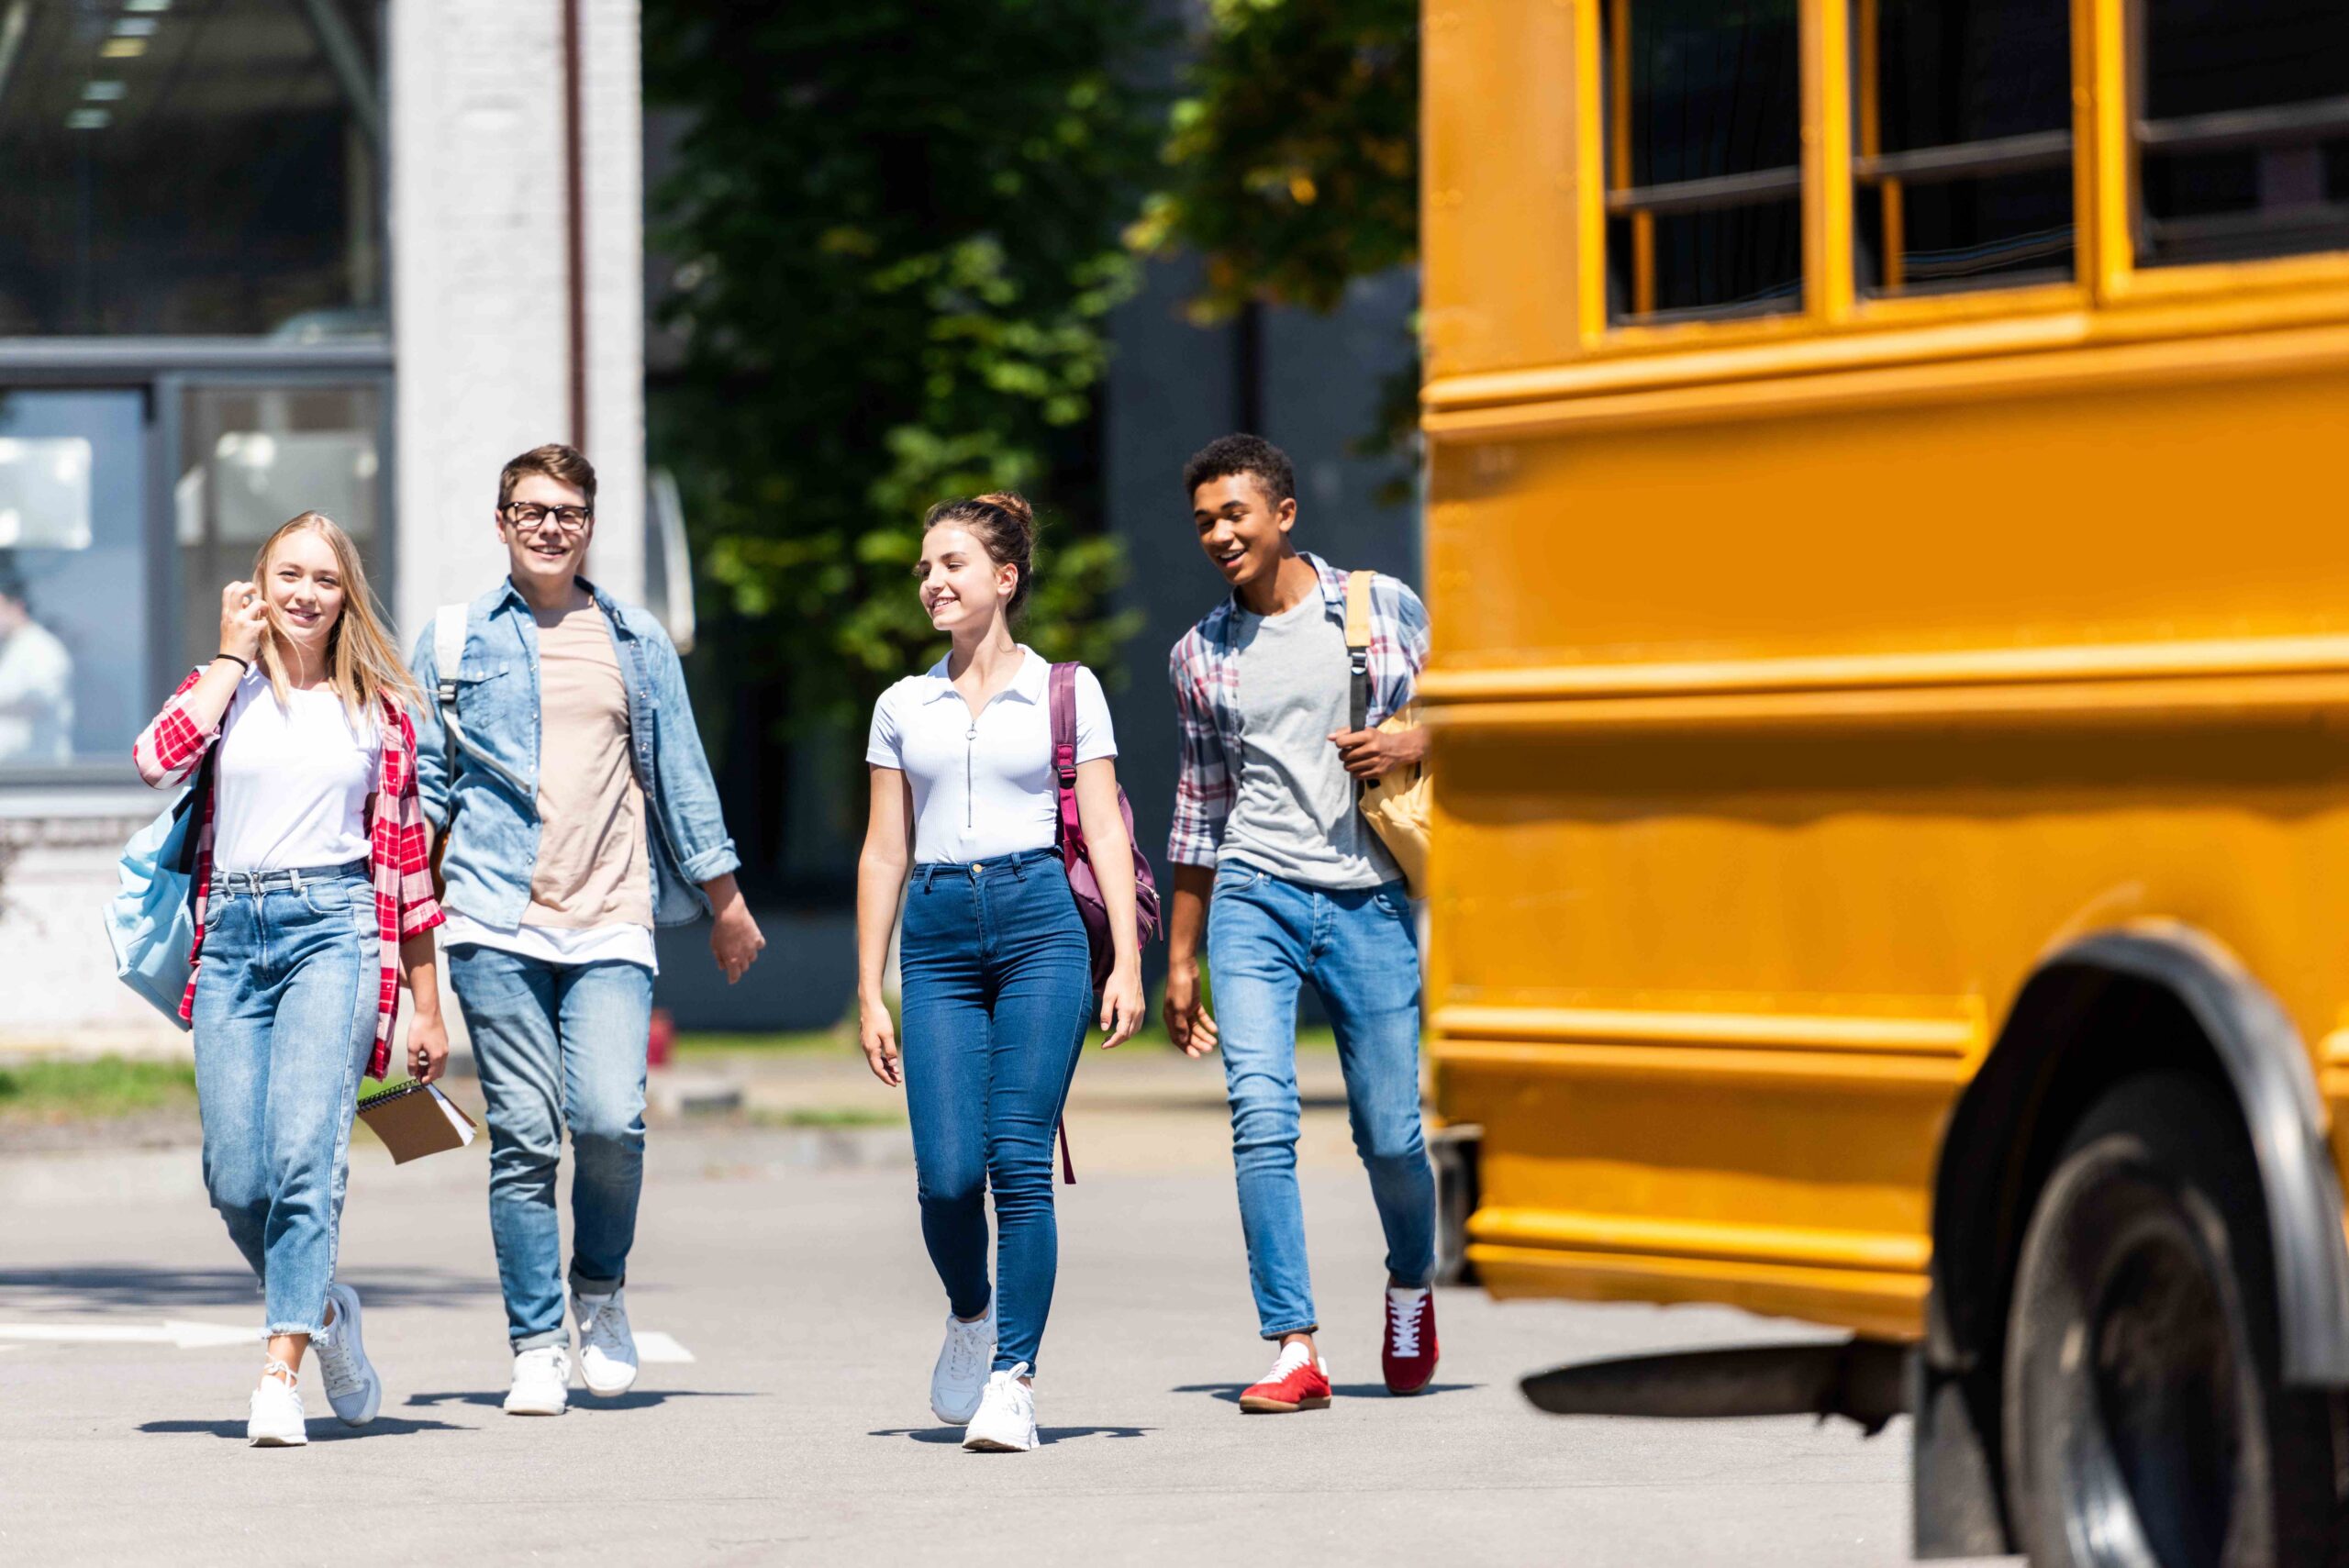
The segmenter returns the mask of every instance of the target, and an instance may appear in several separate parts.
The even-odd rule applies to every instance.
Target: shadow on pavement
[[[1340,1398],[1374,1398],[1420,1397],[1454,1392],[1472,1391],[1484,1385],[1468,1384],[1430,1384],[1414,1396],[1395,1396],[1389,1394],[1384,1384],[1358,1384],[1332,1385],[1332,1396]],[[1208,1394],[1223,1402],[1236,1404],[1248,1385],[1238,1383],[1217,1383],[1176,1386],[1169,1391],[1177,1394]]]
[[[40,1296],[44,1309],[73,1307],[118,1308],[128,1307],[251,1307],[258,1316],[259,1288],[253,1275],[242,1269],[190,1270],[144,1266],[103,1265],[35,1269],[0,1269],[0,1300],[17,1291]],[[495,1277],[426,1268],[377,1273],[359,1269],[338,1276],[355,1285],[368,1307],[448,1304],[497,1294]]]
[[[1119,1439],[1139,1438],[1157,1429],[1152,1428],[1124,1426],[1092,1426],[1088,1427],[1039,1427],[1038,1431],[1041,1441],[1045,1445],[1093,1436]],[[963,1440],[962,1429],[942,1426],[920,1428],[883,1429],[871,1431],[866,1435],[885,1438],[902,1437],[919,1443],[942,1446],[959,1446]]]
[[[379,1416],[375,1420],[355,1429],[338,1422],[309,1427],[309,1441],[316,1443],[405,1435],[424,1431],[473,1431],[478,1429],[434,1420],[423,1420]],[[137,1430],[155,1434],[206,1434],[243,1442],[247,1435],[247,1423],[240,1419],[218,1420],[161,1420],[142,1424]]]
[[[620,1396],[607,1397],[584,1394],[574,1389],[569,1408],[575,1410],[630,1410],[656,1407],[673,1399],[763,1397],[767,1396],[746,1391],[693,1390],[682,1389],[658,1390],[635,1389]],[[502,1410],[504,1392],[452,1391],[410,1395],[405,1403],[410,1407],[430,1407],[451,1404],[465,1404]]]

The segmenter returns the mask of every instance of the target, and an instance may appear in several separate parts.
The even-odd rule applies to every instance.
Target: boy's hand
[[[1194,960],[1189,963],[1177,962],[1170,968],[1162,1013],[1174,1044],[1195,1060],[1217,1048],[1218,1029],[1198,994],[1198,967]]]
[[[741,896],[731,873],[702,884],[712,904],[714,919],[710,941],[711,951],[729,985],[740,981],[767,942]]]
[[[1423,761],[1428,747],[1425,728],[1414,727],[1397,730],[1373,729],[1334,731],[1329,738],[1339,749],[1345,770],[1357,780],[1374,780],[1398,767],[1408,766]]]

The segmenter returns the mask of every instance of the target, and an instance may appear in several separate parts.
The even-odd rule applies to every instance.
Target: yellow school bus
[[[1435,647],[1422,687],[1436,778],[1427,991],[1437,1109],[1469,1179],[1456,1246],[1494,1295],[1726,1304],[1848,1329],[1907,1355],[1920,1556],[2027,1550],[2037,1562],[2327,1562],[2349,1460],[2349,1266],[2333,1120],[2349,1085],[2349,7],[2283,0],[1430,0],[1424,5],[1426,577]]]

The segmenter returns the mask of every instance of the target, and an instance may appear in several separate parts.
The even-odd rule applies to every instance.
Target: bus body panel
[[[2348,1087],[2349,806],[2349,551],[2332,542],[2349,369],[2319,367],[2276,378],[2204,374],[2012,395],[1781,413],[1762,387],[1731,417],[1711,403],[1642,418],[1434,441],[1428,538],[1437,787],[1429,1001],[1440,1114],[1486,1129],[1468,1256],[1496,1293],[1720,1302],[1906,1338],[1921,1331],[1932,1183],[1946,1114],[2040,956],[2069,939],[2143,920],[2177,920],[2215,938],[2279,997],[2330,1098]]]

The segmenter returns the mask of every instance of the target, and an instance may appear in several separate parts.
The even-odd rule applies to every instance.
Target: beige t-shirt
[[[652,925],[643,795],[629,758],[629,726],[625,687],[611,633],[602,613],[592,605],[554,617],[538,616],[542,737],[537,805],[541,827],[529,904],[521,919],[525,926],[583,929],[618,924]]]

